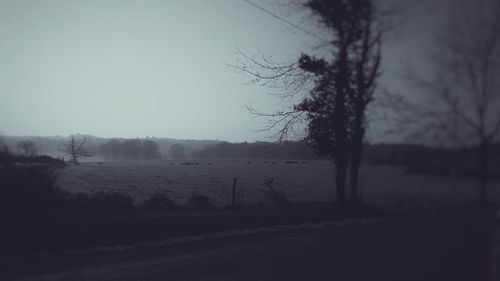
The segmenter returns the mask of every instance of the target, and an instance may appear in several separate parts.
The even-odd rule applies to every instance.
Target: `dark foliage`
[[[179,207],[175,202],[175,201],[168,197],[166,194],[162,193],[157,193],[155,194],[154,194],[143,202],[143,206],[144,208],[155,212],[170,211],[174,210],[179,209]]]
[[[214,207],[208,196],[194,193],[188,198],[188,202],[190,207],[195,210],[206,210],[213,209]]]
[[[44,157],[32,157],[41,162],[26,162],[32,158],[27,158],[23,156],[15,156],[4,151],[1,155],[3,165],[0,169],[0,217],[2,221],[14,221],[20,219],[24,220],[26,219],[30,220],[45,216],[67,205],[68,193],[57,188],[56,183],[58,172],[58,168],[62,166],[60,160],[52,159],[48,156]]]
[[[159,150],[159,145],[155,142],[151,140],[143,140],[142,143],[142,158],[145,160],[157,159],[161,158],[161,156]]]
[[[90,194],[86,194],[80,193],[73,196],[69,199],[70,204],[74,210],[81,210],[97,212],[115,212],[132,211],[136,209],[133,198],[129,195],[120,192],[112,191],[101,191]]]
[[[276,143],[269,143],[263,142],[249,143],[245,142],[241,143],[236,143],[222,142],[216,145],[200,150],[194,152],[192,157],[209,159],[220,158],[243,159],[316,159],[319,157],[309,148],[308,148],[304,142],[296,142],[288,141],[290,142]]]
[[[17,143],[16,146],[20,154],[24,155],[25,156],[33,156],[37,154],[37,150],[36,145],[33,141],[27,140],[22,140]]]
[[[113,139],[105,143],[100,146],[97,152],[98,156],[108,160],[121,161],[152,160],[161,158],[161,155],[159,151],[159,145],[155,142],[151,140],[130,139],[126,140],[121,140]]]
[[[417,152],[411,153],[406,160],[407,173],[420,174],[424,174],[444,176],[455,176],[465,178],[477,178],[481,175],[477,168],[481,165],[478,159],[479,148],[463,149],[458,151],[454,150],[440,148],[428,148]],[[491,145],[490,149],[492,153],[488,160],[488,169],[484,172],[484,176],[488,179],[500,179],[500,145]]]
[[[365,115],[366,107],[372,99],[380,60],[380,33],[374,29],[374,14],[372,0],[352,0],[348,1],[338,0],[310,0],[304,5],[317,15],[319,21],[334,35],[331,43],[333,58],[329,61],[304,54],[299,58],[299,65],[302,70],[314,74],[314,87],[307,98],[294,108],[298,111],[305,112],[308,120],[306,142],[319,153],[334,160],[336,168],[337,199],[344,202],[346,196],[346,179],[349,168],[351,179],[351,199],[358,200],[358,173],[362,157],[363,141],[365,133],[366,121]]]
[[[184,145],[176,143],[177,144],[172,144],[169,148],[169,157],[177,160],[184,159],[186,158],[185,149]]]
[[[27,165],[29,164],[44,165],[56,168],[61,168],[66,166],[66,164],[63,160],[55,158],[45,155],[33,156],[17,155],[12,153],[5,147],[0,149],[0,169],[6,168],[12,165]]]
[[[291,206],[291,202],[287,199],[284,192],[279,190],[276,190],[273,186],[274,178],[267,178],[264,181],[264,185],[265,187],[264,191],[268,196],[270,203],[274,206],[282,208],[290,207]]]

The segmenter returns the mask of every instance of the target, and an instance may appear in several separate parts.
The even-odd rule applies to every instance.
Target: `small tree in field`
[[[87,140],[87,139],[84,135],[83,137],[79,135],[70,135],[69,138],[68,142],[64,144],[63,148],[61,151],[67,154],[71,157],[71,161],[75,164],[77,164],[80,157],[85,157],[92,156],[92,153],[86,148]]]

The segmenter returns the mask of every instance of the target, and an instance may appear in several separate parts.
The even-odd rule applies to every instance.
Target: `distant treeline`
[[[421,173],[439,175],[451,175],[453,174],[459,177],[474,178],[479,178],[479,168],[480,164],[479,159],[480,151],[476,148],[469,148],[456,151],[441,149],[434,149],[411,154],[408,160],[407,169],[407,173]],[[490,148],[488,171],[486,171],[487,178],[494,179],[500,179],[500,145],[495,145]]]
[[[474,149],[463,149],[458,151],[421,145],[403,144],[365,144],[365,154],[363,160],[364,163],[372,165],[384,165],[405,166],[409,173],[429,174],[438,175],[450,175],[453,173],[460,177],[477,177],[478,163],[477,156],[479,152]],[[295,142],[292,141],[283,143],[269,143],[265,142],[247,143],[237,143],[221,142],[203,149],[194,151],[191,156],[195,158],[216,159],[322,159],[302,142]],[[500,145],[494,145],[490,152],[491,170],[487,172],[490,178],[500,178]]]
[[[454,174],[460,177],[477,177],[479,169],[479,150],[474,148],[455,150],[417,145],[395,144],[382,144],[378,145],[366,145],[365,163],[376,165],[392,165],[405,166],[408,173],[442,175],[450,175]],[[487,173],[489,178],[494,179],[500,179],[500,144],[492,146],[489,153],[490,169]]]
[[[404,144],[365,144],[364,148],[364,152],[363,159],[365,163],[373,165],[385,165],[404,166],[408,165],[408,161],[413,155],[418,154],[424,152],[430,152],[439,151],[443,149],[437,149],[422,145]]]
[[[161,154],[159,151],[159,145],[155,142],[151,140],[131,139],[121,140],[113,139],[99,146],[96,152],[97,156],[107,160],[120,161],[150,160],[157,159],[161,159]]]
[[[192,153],[192,157],[196,158],[213,159],[267,159],[320,159],[311,149],[306,146],[304,142],[291,142],[277,143],[260,142],[250,143],[245,142],[241,143],[237,143],[221,142],[215,145],[199,150],[197,150]]]
[[[38,155],[49,155],[58,158],[66,155],[61,150],[68,141],[67,137],[58,136],[48,137],[26,136],[27,137],[11,136],[0,136],[0,141],[6,144],[12,152],[20,153],[19,143],[22,142],[29,141],[34,143],[34,147]],[[170,149],[173,144],[179,144],[183,145],[186,156],[189,157],[194,150],[199,150],[216,144],[220,142],[216,140],[198,140],[180,139],[166,138],[148,137],[146,138],[138,138],[141,140],[149,140],[157,143],[159,147],[159,151],[163,157],[169,157]],[[112,157],[103,158],[100,151],[100,146],[113,140],[121,142],[131,139],[123,138],[103,138],[90,135],[85,135],[88,141],[87,145],[87,149],[93,153],[94,157],[87,157],[81,161],[98,161],[107,159],[112,160]],[[117,157],[122,159],[125,157]]]

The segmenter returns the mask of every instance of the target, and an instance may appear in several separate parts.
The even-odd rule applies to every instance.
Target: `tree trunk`
[[[353,159],[351,163],[351,200],[354,201],[359,201],[360,198],[359,193],[359,168],[361,165],[361,151],[363,148],[362,144],[359,148],[356,148],[357,151],[353,152]]]
[[[350,199],[353,201],[359,201],[359,191],[358,187],[359,179],[359,170],[361,163],[363,148],[364,129],[363,126],[363,116],[364,108],[363,111],[358,111],[355,118],[354,123],[355,129],[353,135],[352,146],[350,171],[351,187],[351,194]]]
[[[335,151],[334,155],[337,169],[336,174],[337,198],[340,202],[344,202],[346,198],[345,192],[346,188],[346,180],[348,164],[348,133],[347,129],[348,125],[346,105],[346,96],[349,89],[349,83],[348,54],[347,50],[349,43],[344,41],[344,39],[340,39],[341,43],[338,59],[338,72],[335,78],[335,91],[333,94],[336,96],[334,104],[333,116],[334,120],[334,127],[336,142],[334,150]],[[341,32],[340,37],[344,38],[343,32]]]
[[[342,203],[345,202],[346,198],[345,189],[346,191],[346,182],[347,168],[346,161],[337,161],[336,168],[336,178],[337,196],[337,200]]]
[[[488,150],[489,146],[488,142],[483,140],[479,149],[480,149],[479,154],[479,176],[480,198],[480,202],[481,204],[485,204],[488,202],[487,199],[486,189],[487,185],[488,167]]]

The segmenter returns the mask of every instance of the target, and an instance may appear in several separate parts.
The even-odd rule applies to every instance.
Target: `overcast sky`
[[[241,0],[104,0],[0,0],[0,134],[49,136],[82,133],[105,137],[143,137],[150,136],[189,139],[217,139],[233,141],[265,140],[266,133],[256,132],[262,121],[251,116],[243,107],[250,102],[260,109],[271,111],[279,106],[279,101],[268,95],[269,89],[247,85],[249,77],[237,72],[223,63],[233,63],[237,58],[236,49],[260,50],[278,60],[292,61],[303,52],[309,52],[316,42],[314,37],[297,30]],[[389,87],[401,87],[396,74],[402,62],[420,57],[428,44],[430,26],[417,24],[410,27],[414,34],[401,36],[387,44],[384,53],[384,69],[383,84]],[[253,0],[257,3],[279,14],[290,17],[290,11],[269,0]],[[383,134],[384,123],[372,126],[371,138],[379,140],[392,140]]]

